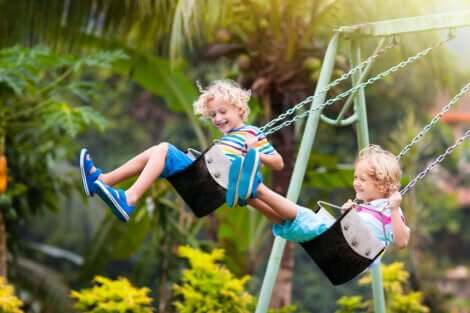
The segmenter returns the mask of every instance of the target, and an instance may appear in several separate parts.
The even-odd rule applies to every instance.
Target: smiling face
[[[243,111],[239,108],[238,108],[224,100],[222,97],[215,97],[207,103],[207,115],[218,129],[225,134],[235,128],[241,127],[243,124]]]
[[[363,159],[356,163],[355,168],[353,186],[355,190],[356,194],[356,199],[361,200],[368,202],[377,199],[385,198],[387,196],[384,187],[379,185],[377,181],[370,173],[371,169],[367,159]]]

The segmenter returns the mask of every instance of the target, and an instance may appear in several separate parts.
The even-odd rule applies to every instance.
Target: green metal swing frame
[[[470,10],[464,11],[397,19],[342,27],[336,30],[328,45],[321,70],[311,108],[319,106],[325,102],[326,94],[321,92],[330,82],[334,67],[335,59],[340,39],[350,40],[350,63],[352,68],[362,63],[361,50],[361,40],[373,37],[381,38],[377,50],[382,46],[385,38],[402,34],[460,28],[470,26]],[[313,111],[309,114],[301,141],[299,151],[286,197],[294,202],[298,200],[307,165],[320,120],[334,126],[343,126],[356,124],[358,146],[359,150],[369,145],[369,137],[365,93],[363,88],[359,88],[356,92],[352,93],[346,101],[336,120],[331,119],[323,115],[321,109]],[[276,236],[271,252],[259,297],[256,313],[267,313],[272,292],[278,273],[286,241]],[[371,267],[373,300],[375,313],[385,313],[385,301],[380,267],[380,263]],[[351,78],[353,87],[362,83],[366,77],[371,65],[370,63],[366,68],[353,74]],[[345,113],[353,102],[353,114],[346,119],[342,119]]]

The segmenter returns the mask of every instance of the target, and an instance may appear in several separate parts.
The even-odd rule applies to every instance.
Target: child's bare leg
[[[156,179],[160,176],[163,171],[166,159],[168,148],[168,143],[162,143],[150,149],[146,162],[139,176],[132,186],[126,191],[126,197],[127,201],[130,205],[134,205],[150,187]],[[127,173],[129,173],[137,169],[142,163],[137,163],[139,164],[133,165],[136,167],[129,166],[129,169]]]
[[[256,198],[262,201],[279,215],[283,219],[281,220],[288,219],[294,219],[297,214],[297,205],[291,201],[268,188],[267,186],[262,183],[258,186],[256,194]]]
[[[256,198],[254,199],[250,199],[248,200],[248,204],[253,207],[259,211],[264,215],[273,223],[277,224],[281,223],[284,219],[275,211],[267,204],[261,200]]]
[[[135,176],[142,172],[151,157],[157,158],[161,159],[162,164],[164,164],[168,147],[168,143],[162,143],[152,147],[139,154],[119,167],[107,173],[100,175],[99,178],[101,180],[106,184],[112,186],[130,177]]]

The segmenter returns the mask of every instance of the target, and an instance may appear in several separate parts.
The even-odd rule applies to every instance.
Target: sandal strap
[[[87,153],[85,157],[84,168],[85,166],[85,171],[89,176],[92,180],[96,180],[102,173],[102,170],[94,165],[93,161],[89,153]],[[90,172],[93,167],[95,167],[95,171],[92,173],[90,173]]]
[[[102,174],[102,170],[100,168],[96,168],[95,166],[95,170],[94,172],[89,174],[89,176],[93,181],[97,179],[98,179],[98,177]]]
[[[127,202],[124,190],[120,189],[115,190],[117,191],[119,199],[125,201],[126,205],[127,203]]]

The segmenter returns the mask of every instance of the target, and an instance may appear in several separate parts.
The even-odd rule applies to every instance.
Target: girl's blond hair
[[[209,85],[206,89],[198,86],[201,92],[198,100],[193,103],[194,110],[196,114],[201,115],[206,118],[208,117],[208,103],[217,97],[222,97],[223,100],[240,109],[242,113],[242,120],[245,122],[249,114],[248,102],[251,95],[251,91],[242,89],[236,82],[229,80],[216,80]]]
[[[376,181],[377,185],[382,187],[387,196],[388,196],[394,191],[398,190],[400,186],[401,171],[399,163],[394,154],[381,148],[379,145],[370,145],[369,146],[361,150],[355,164],[366,159],[369,169],[368,174]]]

